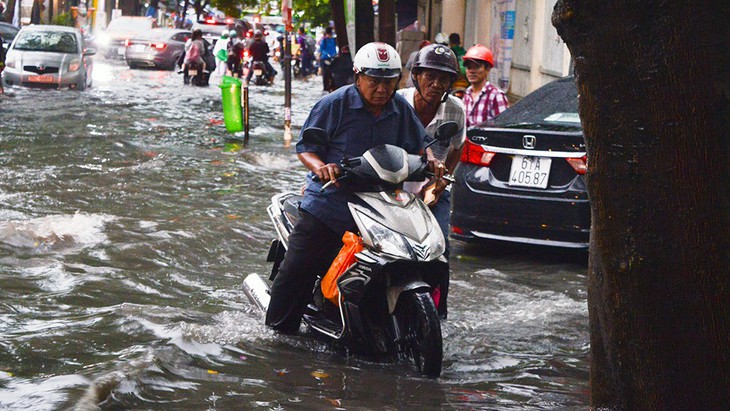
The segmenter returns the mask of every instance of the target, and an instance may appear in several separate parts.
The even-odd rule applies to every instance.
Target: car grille
[[[58,89],[59,85],[56,83],[40,83],[26,82],[22,82],[23,87],[42,89]]]
[[[40,74],[51,74],[60,72],[58,67],[46,67],[44,66],[42,67],[30,65],[25,65],[27,66],[23,66],[23,70],[26,71],[35,73]]]

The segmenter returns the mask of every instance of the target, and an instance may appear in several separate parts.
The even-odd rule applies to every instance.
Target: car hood
[[[58,53],[50,52],[28,51],[22,51],[14,50],[11,55],[16,57],[17,61],[19,61],[19,66],[33,65],[36,66],[40,65],[54,67],[61,67],[62,64],[75,58],[79,58],[79,55],[75,54]]]

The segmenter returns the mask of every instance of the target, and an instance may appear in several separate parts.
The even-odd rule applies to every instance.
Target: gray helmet
[[[415,58],[411,71],[414,74],[418,73],[419,69],[433,69],[449,73],[454,81],[458,75],[459,69],[457,59],[452,50],[445,46],[440,44],[432,44],[424,47],[419,50]]]

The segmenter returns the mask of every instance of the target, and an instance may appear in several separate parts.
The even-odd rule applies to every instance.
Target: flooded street
[[[274,193],[301,187],[305,174],[292,149],[283,147],[284,95],[281,76],[272,88],[251,88],[251,140],[246,149],[224,129],[216,77],[209,88],[182,86],[182,76],[170,71],[136,70],[97,57],[92,88],[86,92],[50,91],[9,88],[0,98],[0,376],[0,409],[54,410],[79,408],[108,410],[359,409],[507,410],[588,408],[588,359],[589,345],[585,255],[517,247],[471,246],[453,241],[449,320],[443,324],[444,369],[440,380],[421,379],[407,364],[379,364],[347,356],[311,336],[281,337],[263,326],[263,316],[242,292],[241,283],[250,272],[268,276],[267,250],[275,233],[265,209]],[[322,96],[320,77],[306,82],[294,81],[292,119],[295,140],[311,106]]]

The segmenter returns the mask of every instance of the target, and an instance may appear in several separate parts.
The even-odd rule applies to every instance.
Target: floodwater
[[[547,250],[496,246],[476,247],[454,241],[449,320],[443,324],[444,368],[441,379],[422,379],[404,363],[381,364],[346,356],[313,336],[281,337],[264,327],[262,313],[249,303],[240,285],[248,273],[268,274],[266,255],[274,230],[264,209],[275,192],[301,187],[305,173],[292,150],[283,146],[283,80],[268,89],[251,88],[251,140],[247,148],[226,132],[222,122],[219,87],[187,88],[175,72],[127,69],[124,65],[97,58],[93,89],[83,92],[7,88],[0,101],[0,409],[52,410],[67,409],[230,410],[495,409],[586,409],[588,405],[588,333],[585,256]],[[295,81],[292,120],[295,138],[311,106],[322,96],[319,78],[307,82]]]

